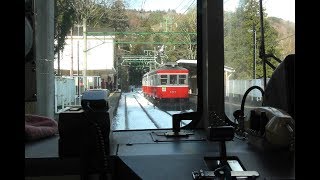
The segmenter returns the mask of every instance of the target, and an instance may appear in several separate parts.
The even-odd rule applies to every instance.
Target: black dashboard
[[[219,158],[219,143],[206,140],[205,130],[198,129],[193,131],[196,138],[189,140],[187,138],[180,140],[176,139],[172,140],[155,141],[151,133],[163,133],[170,130],[121,131],[113,132],[110,138],[110,149],[112,176],[115,180],[124,178],[137,179],[193,179],[191,172],[201,170],[213,170],[211,165],[215,159]],[[294,179],[295,175],[294,166],[294,157],[292,153],[283,151],[274,151],[270,152],[259,149],[239,139],[235,138],[226,142],[227,155],[228,159],[237,159],[246,171],[257,171],[259,175],[258,179],[266,179],[270,178],[277,179]],[[47,139],[36,142],[26,144],[25,149],[25,158],[26,164],[25,177],[42,176],[53,176],[80,175],[79,159],[61,160],[58,155],[58,143],[59,135]]]

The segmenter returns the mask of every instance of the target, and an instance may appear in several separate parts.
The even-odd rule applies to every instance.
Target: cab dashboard
[[[192,172],[201,170],[212,170],[213,165],[220,156],[220,143],[206,140],[206,132],[202,129],[197,129],[192,131],[198,139],[190,140],[186,139],[182,140],[173,140],[153,141],[151,133],[164,133],[170,130],[152,130],[130,131],[123,131],[113,132],[110,145],[110,166],[112,169],[112,179],[193,179]],[[231,141],[226,141],[226,154],[228,160],[237,160],[242,166],[244,170],[251,171],[255,171],[259,173],[258,179],[264,179],[268,178],[279,179],[295,179],[294,159],[292,153],[283,151],[276,152],[257,149],[249,145],[242,140],[235,138]],[[26,160],[26,177],[44,177],[57,176],[66,178],[74,176],[80,177],[81,171],[81,167],[78,159],[60,160],[58,153],[58,138],[60,137],[56,136],[45,140],[31,144],[27,144],[25,148]]]
[[[108,168],[109,166],[110,179],[195,179],[195,172],[206,171],[213,171],[225,159],[232,171],[253,171],[259,175],[252,178],[261,179],[295,179],[295,175],[294,152],[281,149],[277,150],[270,150],[256,147],[252,145],[245,140],[237,137],[236,134],[233,138],[223,141],[218,141],[210,140],[211,133],[209,120],[210,113],[225,114],[224,103],[224,50],[223,43],[218,43],[224,41],[223,16],[223,1],[208,1],[204,0],[197,4],[199,10],[198,19],[199,23],[198,30],[198,58],[203,60],[198,63],[198,72],[197,70],[199,91],[198,98],[198,112],[192,115],[192,122],[185,128],[180,129],[179,132],[189,134],[184,136],[170,137],[165,136],[166,133],[172,133],[175,129],[155,129],[133,130],[121,130],[111,131],[108,139],[109,147]],[[59,134],[49,138],[25,144],[25,179],[48,179],[58,177],[61,179],[82,179],[84,171],[83,164],[79,158],[61,158],[59,155]],[[234,162],[238,166],[232,166]],[[91,173],[97,175],[97,171]],[[213,178],[209,176],[208,179]]]

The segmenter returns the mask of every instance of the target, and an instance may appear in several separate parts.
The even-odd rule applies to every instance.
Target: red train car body
[[[154,99],[162,101],[169,100],[179,100],[183,99],[187,101],[189,97],[189,93],[188,78],[189,71],[188,69],[177,66],[177,64],[167,64],[159,68],[144,74],[142,81],[142,90],[145,96],[151,97]]]

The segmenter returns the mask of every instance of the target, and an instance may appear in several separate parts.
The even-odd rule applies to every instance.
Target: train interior
[[[143,96],[132,89],[125,92],[123,84],[121,90],[111,90],[83,91],[81,102],[58,113],[54,113],[54,82],[54,77],[50,75],[55,73],[54,63],[50,61],[54,56],[54,32],[53,28],[55,7],[54,1],[46,0],[26,0],[25,3],[31,3],[34,15],[31,19],[34,24],[26,25],[25,36],[25,155],[25,180],[45,180],[58,179],[62,180],[117,179],[236,179],[263,179],[267,180],[295,179],[295,56],[294,49],[279,56],[279,52],[271,50],[269,23],[264,27],[261,8],[268,0],[239,0],[238,7],[246,9],[246,3],[253,3],[257,6],[256,17],[257,29],[235,32],[238,29],[226,23],[226,17],[232,19],[231,15],[224,12],[229,0],[199,0],[191,1],[196,10],[196,54],[197,63],[185,63],[181,60],[176,63],[189,69],[190,103],[194,103],[191,110],[169,115],[168,126],[164,126],[159,122],[157,127],[146,126],[130,129],[130,121],[117,129],[112,129],[119,114],[113,113],[115,107],[124,104],[129,104]],[[248,70],[249,78],[259,79],[259,85],[252,83],[245,87],[240,96],[232,94],[232,85],[242,80],[225,80],[230,77],[247,78],[240,72],[245,72],[240,63],[229,63],[228,59],[240,59],[244,56],[240,50],[245,44],[235,45],[238,41],[226,36],[233,33],[237,37],[247,36],[248,42],[248,62],[252,63],[252,56],[257,64]],[[126,106],[122,112],[136,112]],[[259,47],[252,46],[253,39],[259,42]],[[146,7],[148,0],[139,2]],[[139,122],[140,115],[132,118]],[[239,47],[231,53],[232,47]],[[35,139],[42,135],[46,138]],[[171,37],[179,36],[171,33]],[[250,19],[249,15],[243,17]],[[165,27],[163,22],[161,28]]]

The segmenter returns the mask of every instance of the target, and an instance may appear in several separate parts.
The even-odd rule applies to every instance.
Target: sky
[[[190,5],[194,6],[196,4],[196,0],[128,0],[133,8],[137,9],[154,10],[163,10],[174,9],[177,11],[175,12],[183,13],[189,9]],[[272,16],[281,18],[285,20],[288,20],[292,22],[295,22],[295,0],[263,0],[263,5],[266,9],[268,16]],[[239,0],[224,0],[224,9],[233,11],[237,5]]]
[[[174,9],[177,11],[175,12],[181,13],[185,12],[191,5],[195,6],[196,4],[196,0],[129,0],[127,1],[131,2],[131,6],[136,9],[155,10],[163,10]]]
[[[288,20],[292,22],[295,22],[295,0],[263,0],[262,3],[264,8],[265,8],[268,15],[268,16],[272,16],[281,18],[285,20]],[[238,5],[239,0],[224,0],[225,4],[224,5],[225,10],[229,10],[234,11],[236,6]]]

